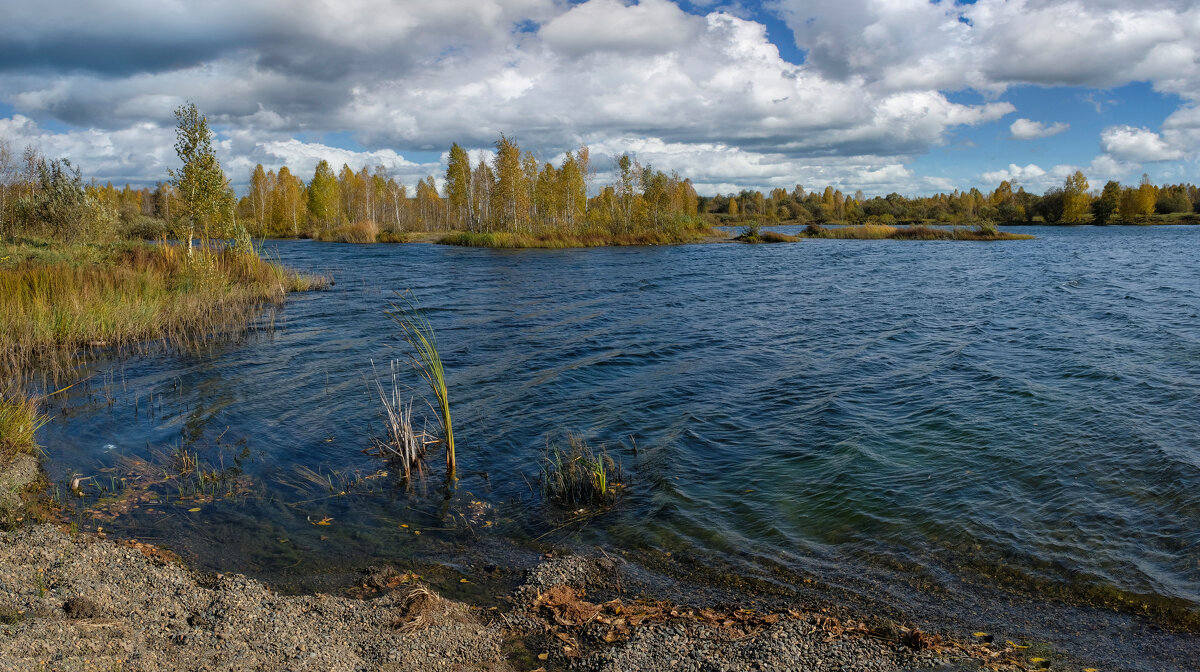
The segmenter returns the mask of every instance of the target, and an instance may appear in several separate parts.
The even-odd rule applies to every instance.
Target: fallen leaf
[[[973,636],[979,638],[987,636],[987,633],[983,632],[975,632],[974,634],[973,632]]]
[[[540,660],[544,661],[548,659],[548,653],[544,652],[539,654],[538,654],[537,658]]]
[[[196,507],[188,509],[189,512],[197,512],[201,511],[201,507]]]
[[[465,578],[461,578],[460,581],[460,583],[467,584],[465,583],[469,583],[469,580]]]

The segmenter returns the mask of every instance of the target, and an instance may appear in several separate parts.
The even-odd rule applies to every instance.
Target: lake
[[[334,586],[368,564],[436,558],[453,566],[456,549],[508,539],[526,549],[544,544],[621,549],[664,563],[736,572],[798,591],[810,590],[895,611],[932,627],[1017,633],[1115,669],[1188,670],[1200,654],[1196,636],[1158,628],[1200,620],[1200,227],[1020,228],[1038,240],[994,243],[810,240],[788,245],[709,244],[667,247],[500,251],[425,245],[344,245],[297,241],[268,242],[265,251],[290,267],[332,275],[337,284],[327,291],[296,295],[265,319],[263,334],[195,353],[158,352],[89,368],[94,377],[51,407],[57,418],[41,434],[53,494],[69,502],[82,526],[165,543],[201,569],[242,572],[297,589]],[[406,488],[369,448],[383,430],[375,380],[408,351],[385,311],[401,290],[414,291],[438,335],[450,388],[461,479],[451,497],[440,487],[440,455],[430,457],[428,478]],[[570,431],[609,451],[624,467],[624,493],[614,510],[567,525],[537,489],[540,456]],[[205,472],[202,482],[154,476],[181,466]],[[82,476],[83,499],[67,491]]]

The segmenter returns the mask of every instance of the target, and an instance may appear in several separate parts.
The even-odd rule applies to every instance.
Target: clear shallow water
[[[945,613],[1069,641],[1061,646],[1089,655],[1101,645],[1080,633],[1060,635],[1054,620],[1068,617],[1127,634],[1103,660],[1148,637],[1141,622],[1108,621],[1097,611],[1044,610],[1036,601],[1066,594],[1090,601],[1111,596],[1200,614],[1200,227],[1115,228],[1029,229],[1039,240],[994,243],[813,240],[791,245],[720,245],[552,251],[490,251],[426,245],[363,246],[280,241],[267,246],[286,265],[333,275],[334,289],[290,298],[271,334],[196,355],[153,355],[107,369],[65,407],[44,434],[51,480],[96,474],[100,483],[127,472],[127,460],[186,447],[214,465],[237,465],[247,478],[242,496],[199,505],[146,502],[100,522],[112,531],[164,539],[202,566],[280,579],[447,551],[484,535],[535,536],[552,530],[530,483],[548,438],[574,431],[619,455],[629,476],[628,494],[615,512],[553,533],[546,539],[706,557],[784,584],[801,575],[899,608]],[[327,476],[335,493],[345,489],[344,473],[372,474],[383,465],[362,451],[381,427],[370,368],[404,352],[394,324],[383,314],[394,290],[413,289],[437,331],[448,372],[463,479],[455,499],[404,491],[383,477],[331,498],[329,487],[295,487],[298,464]],[[1148,646],[1165,657],[1145,669],[1167,669],[1196,651],[1194,635]],[[1019,589],[1014,595],[997,608],[995,584]],[[469,509],[476,499],[494,506],[481,517]]]

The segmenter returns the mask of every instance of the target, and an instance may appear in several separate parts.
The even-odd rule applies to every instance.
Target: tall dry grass
[[[314,239],[325,242],[334,242],[364,244],[377,242],[380,232],[374,221],[366,220],[348,224],[327,231],[318,232]]]
[[[263,305],[279,303],[288,291],[312,289],[324,280],[300,275],[248,253],[197,247],[190,255],[183,249],[166,243],[157,245],[129,244],[106,247],[82,245],[28,251],[19,245],[0,245],[0,371],[21,372],[48,362],[70,362],[79,354],[98,348],[120,347],[143,341],[189,342],[244,331]]]

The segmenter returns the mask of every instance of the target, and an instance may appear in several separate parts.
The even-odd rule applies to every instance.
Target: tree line
[[[1145,174],[1138,185],[1126,186],[1110,180],[1099,193],[1091,191],[1087,179],[1080,170],[1065,178],[1064,184],[1037,195],[1003,180],[995,190],[985,193],[976,188],[920,197],[906,197],[896,193],[868,198],[860,191],[848,196],[828,185],[821,191],[806,191],[801,184],[791,190],[775,189],[765,194],[759,191],[744,190],[739,193],[700,198],[700,210],[728,221],[756,219],[802,223],[907,223],[930,222],[952,224],[983,222],[1014,224],[1142,223],[1157,215],[1200,212],[1200,189],[1193,184],[1153,185]]]
[[[696,221],[700,199],[689,180],[642,165],[627,154],[618,158],[615,167],[616,183],[605,185],[590,197],[596,172],[587,146],[566,153],[558,165],[541,161],[503,134],[495,143],[495,154],[472,163],[468,152],[456,143],[451,146],[440,191],[435,175],[421,178],[411,192],[382,166],[356,170],[345,164],[336,174],[328,162],[320,160],[307,184],[284,165],[277,171],[257,165],[250,175],[248,192],[237,207],[254,236],[321,236],[339,228],[366,224],[386,232],[461,230],[477,233],[500,232],[529,234],[550,231],[574,232],[599,229],[617,233],[648,229],[661,230]]]
[[[989,194],[974,189],[911,198],[896,193],[868,198],[860,191],[848,195],[830,185],[813,192],[802,187],[699,196],[689,179],[645,165],[624,153],[611,166],[612,183],[594,186],[597,170],[587,145],[566,153],[558,165],[541,161],[503,134],[495,143],[495,152],[472,163],[468,151],[454,143],[441,183],[432,175],[420,179],[412,191],[381,166],[334,169],[322,159],[307,182],[288,168],[251,170],[247,195],[237,199],[212,150],[207,120],[191,105],[178,109],[179,132],[176,149],[184,165],[153,189],[84,182],[79,169],[68,158],[49,159],[30,146],[19,156],[0,138],[0,236],[43,235],[72,240],[100,233],[136,238],[177,237],[323,237],[348,227],[367,227],[371,232],[460,231],[515,234],[664,231],[699,225],[702,217],[726,222],[865,223],[929,222],[952,223],[1141,223],[1153,216],[1200,212],[1200,190],[1194,184],[1153,185],[1145,174],[1136,186],[1110,181],[1094,192],[1081,170],[1039,196],[1005,180]]]

